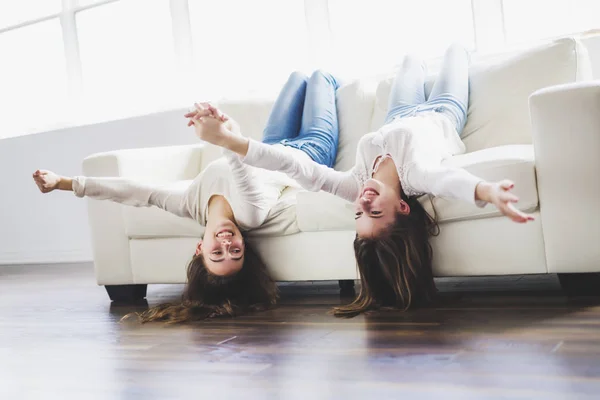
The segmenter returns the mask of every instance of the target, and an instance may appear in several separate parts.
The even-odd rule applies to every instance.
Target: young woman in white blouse
[[[233,134],[230,118],[206,103],[199,108],[204,114],[209,111],[214,118],[196,118],[196,132],[203,139],[237,153],[245,164],[270,170],[284,172],[308,190],[324,190],[354,203],[356,210],[356,235],[354,248],[361,280],[361,291],[353,303],[335,309],[335,315],[350,316],[367,310],[388,307],[404,309],[430,302],[436,293],[432,270],[432,251],[428,239],[439,231],[435,220],[427,214],[416,198],[423,194],[459,199],[482,207],[487,203],[492,203],[505,215],[516,222],[523,223],[533,219],[512,206],[518,199],[511,191],[513,183],[509,181],[489,183],[462,169],[443,166],[442,160],[466,151],[460,136],[466,121],[469,88],[468,55],[464,48],[453,44],[445,53],[442,69],[427,100],[424,92],[425,76],[424,62],[414,57],[406,57],[393,82],[385,123],[379,130],[365,135],[358,143],[356,165],[348,172],[340,172],[299,157],[287,149],[270,146]]]
[[[284,174],[251,167],[242,163],[237,155],[224,150],[226,156],[209,164],[194,180],[159,186],[122,178],[108,177],[62,177],[50,171],[38,170],[32,176],[43,194],[57,189],[72,191],[79,197],[113,201],[132,206],[155,206],[181,217],[193,219],[205,227],[204,238],[200,240],[187,270],[187,282],[182,304],[156,306],[141,315],[143,321],[165,320],[171,323],[222,315],[234,316],[249,310],[264,309],[277,301],[276,285],[269,276],[261,259],[246,241],[243,232],[260,227],[278,201],[283,188],[299,185]],[[339,136],[335,98],[338,83],[334,77],[322,71],[317,71],[309,78],[298,72],[292,73],[276,100],[263,133],[263,144],[286,148],[299,159],[331,167],[335,161]],[[191,118],[209,114],[194,112],[184,115],[192,126]]]

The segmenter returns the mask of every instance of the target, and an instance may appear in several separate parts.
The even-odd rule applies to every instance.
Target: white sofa
[[[519,208],[534,215],[536,220],[523,226],[500,216],[492,205],[482,209],[455,201],[433,198],[442,233],[433,239],[435,276],[452,276],[600,272],[600,213],[597,206],[600,199],[600,181],[596,176],[600,169],[600,84],[590,81],[590,62],[585,48],[575,39],[563,39],[540,47],[471,62],[471,96],[467,124],[463,136],[468,152],[448,161],[489,180],[510,179],[516,182],[515,191],[520,198]],[[156,208],[131,208],[112,203],[88,200],[97,283],[106,286],[112,298],[143,297],[147,283],[185,283],[185,268],[204,229],[193,221],[173,216]],[[249,234],[275,279],[281,281],[316,280],[355,280],[357,273],[352,247],[354,235],[353,211],[344,201],[328,194],[287,189],[280,206],[273,210],[265,226]],[[117,151],[89,156],[83,163],[84,174],[91,176],[121,176],[162,182],[193,179],[203,167],[220,155],[220,151],[209,145],[194,145]],[[379,127],[383,120],[393,72],[387,76],[358,80],[342,87],[338,93],[338,112],[340,123],[340,140],[336,168],[344,171],[353,165],[356,146],[360,136]],[[259,139],[271,106],[269,102],[226,102],[219,105],[238,121],[246,135]],[[431,211],[431,201],[426,195],[421,201]],[[563,275],[563,283],[574,282],[572,275]],[[171,123],[182,124],[179,117]]]

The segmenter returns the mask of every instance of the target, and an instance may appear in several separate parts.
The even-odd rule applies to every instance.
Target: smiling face
[[[364,185],[360,194],[355,203],[355,207],[356,231],[358,236],[362,238],[375,238],[382,234],[394,224],[397,214],[408,215],[410,212],[410,208],[407,203],[403,201],[398,190],[388,186],[377,180],[373,179],[369,179]]]
[[[244,240],[238,227],[232,221],[226,220],[213,227],[207,226],[205,231],[204,238],[198,243],[196,255],[202,254],[206,267],[212,274],[219,276],[230,276],[241,270],[244,262],[244,255],[245,249]]]

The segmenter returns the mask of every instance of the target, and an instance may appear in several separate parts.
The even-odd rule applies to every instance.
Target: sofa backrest
[[[472,61],[470,72],[470,100],[467,123],[462,136],[468,152],[509,144],[532,144],[528,99],[533,92],[544,87],[587,79],[591,79],[591,63],[585,47],[575,38],[567,38],[521,51],[484,57]],[[384,121],[394,70],[387,75],[361,79],[345,85],[338,90],[337,101],[340,135],[338,154],[335,169],[346,170],[354,165],[357,143],[362,135],[378,129]],[[272,105],[271,101],[255,102],[240,102],[221,103],[222,108],[239,122],[245,135],[260,140]],[[431,67],[426,87],[426,92],[430,90],[436,71]]]
[[[502,60],[492,60],[475,63],[470,71],[471,83],[471,92],[467,123],[462,136],[468,152],[502,145],[517,144],[532,144],[532,134],[528,101],[531,94],[539,89],[550,86],[584,80],[591,79],[591,66],[587,50],[578,40],[567,38],[512,55]]]

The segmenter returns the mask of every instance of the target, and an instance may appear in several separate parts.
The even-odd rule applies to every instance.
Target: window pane
[[[2,28],[54,14],[61,11],[61,0],[0,0],[0,28]]]
[[[100,113],[115,116],[124,116],[163,109],[173,101],[174,52],[168,0],[145,1],[141,0],[130,0],[111,3],[79,12],[76,16],[78,31],[84,84],[85,110],[95,117]]]
[[[416,52],[425,57],[441,56],[450,43],[457,41],[470,48],[474,47],[474,35],[472,13],[470,0],[370,0],[367,6],[365,2],[343,0],[329,0],[330,19],[335,49],[337,68],[354,76],[389,70],[407,52]]]
[[[277,92],[292,71],[304,68],[307,61],[307,38],[303,0],[218,0],[189,0],[193,38],[195,69],[199,76],[194,85],[198,99],[214,99],[228,97],[238,97],[249,94],[271,95]]]
[[[63,120],[66,115],[67,81],[61,28],[58,20],[54,19],[0,34],[0,52],[2,59],[0,66],[0,108],[2,116],[0,120],[0,138],[18,135],[42,128],[51,128]]]
[[[571,34],[596,28],[600,28],[600,1],[596,0],[515,0],[503,0],[505,26],[507,42],[513,43],[523,42]]]

